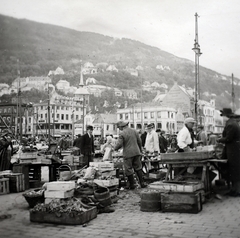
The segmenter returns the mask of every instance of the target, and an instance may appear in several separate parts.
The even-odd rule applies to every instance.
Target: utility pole
[[[20,145],[22,142],[22,102],[21,98],[20,77],[19,61],[19,59],[17,59],[18,76],[18,106],[19,122],[19,129],[20,141]]]
[[[235,109],[235,99],[234,86],[234,76],[232,73],[232,110],[234,113]]]
[[[199,57],[200,57],[202,53],[200,51],[200,46],[198,42],[198,15],[199,14],[195,13],[195,33],[194,48],[192,49],[195,53],[195,113],[196,127],[197,129],[198,121],[198,101],[200,98],[200,91],[199,74]],[[200,125],[202,124],[201,115],[200,116]]]
[[[47,99],[48,103],[47,109],[48,111],[48,144],[50,145],[51,140],[50,139],[50,103],[49,88],[49,82],[48,85],[48,101]]]

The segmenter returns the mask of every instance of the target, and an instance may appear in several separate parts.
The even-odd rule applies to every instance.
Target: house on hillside
[[[135,69],[131,68],[128,68],[124,70],[127,71],[130,75],[138,77],[138,71]]]
[[[64,90],[70,87],[70,83],[68,81],[64,80],[59,80],[56,84],[56,88],[59,90]]]
[[[115,71],[113,72],[118,72],[118,69],[114,66],[116,65],[109,65],[106,70],[107,71],[111,71],[109,72]]]
[[[128,89],[124,89],[123,91],[122,89],[124,97],[126,97],[130,99],[137,99],[137,92],[134,90]]]
[[[91,84],[96,84],[96,82],[97,82],[95,78],[87,78],[86,83],[86,85]]]
[[[32,77],[20,78],[16,78],[12,83],[12,88],[18,88],[20,85],[20,88],[26,87],[35,88],[39,90],[44,90],[46,84],[48,84],[52,82],[51,78],[47,77],[40,76],[42,77]]]
[[[54,71],[50,70],[52,71],[49,71],[48,76],[55,75],[64,75],[65,74],[63,69],[59,67]]]

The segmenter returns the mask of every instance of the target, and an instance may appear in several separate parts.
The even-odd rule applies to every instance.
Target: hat
[[[154,127],[152,123],[147,125],[147,129],[150,129]]]
[[[233,113],[231,108],[223,108],[223,109],[219,111],[221,112],[220,116],[227,116],[234,115],[234,113]]]
[[[186,118],[184,122],[185,124],[188,123],[193,123],[197,122],[193,119],[195,118],[189,117],[187,118]]]
[[[119,121],[118,120],[117,125],[118,129],[120,127],[124,127],[129,124],[129,122]]]
[[[93,126],[89,125],[87,126],[87,130],[93,130]]]
[[[161,129],[157,128],[159,129],[156,129],[156,132],[161,132]]]

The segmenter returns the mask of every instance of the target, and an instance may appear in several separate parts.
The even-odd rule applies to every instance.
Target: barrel
[[[142,191],[140,197],[141,195],[141,206],[140,210],[144,212],[155,212],[160,210],[161,208],[161,193],[159,191],[153,190],[145,190],[147,191]]]
[[[109,189],[105,187],[102,187],[94,191],[94,197],[100,202],[98,203],[104,207],[111,205],[112,203],[110,196],[110,194]]]

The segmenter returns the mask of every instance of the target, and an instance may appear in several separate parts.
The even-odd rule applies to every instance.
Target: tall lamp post
[[[194,48],[191,49],[195,52],[195,115],[196,125],[198,125],[198,101],[200,98],[200,94],[199,77],[199,58],[201,55],[202,54],[200,50],[200,46],[198,42],[198,23],[197,18],[198,20],[198,15],[196,12],[195,17],[195,33]],[[200,120],[200,126],[202,123],[201,118]]]

